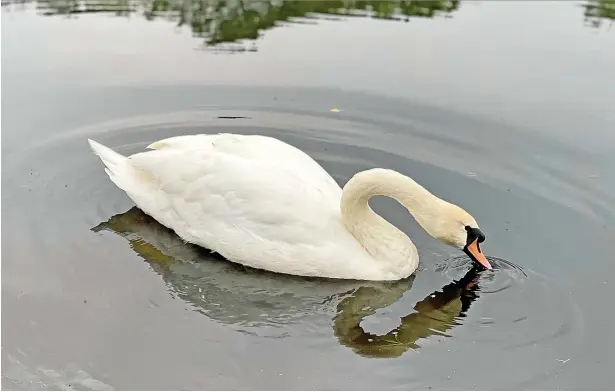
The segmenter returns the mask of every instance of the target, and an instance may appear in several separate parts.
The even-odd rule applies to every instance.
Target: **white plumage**
[[[407,207],[421,225],[433,236],[460,248],[465,244],[465,225],[477,226],[473,218],[463,210],[434,196],[411,179],[391,170],[374,169],[359,173],[342,189],[322,167],[304,152],[277,139],[258,135],[217,134],[178,136],[151,143],[148,151],[125,157],[90,139],[90,146],[103,162],[110,179],[130,197],[139,208],[165,226],[173,230],[184,240],[217,252],[231,261],[261,269],[295,275],[368,280],[395,280],[410,276],[418,266],[418,253],[409,238],[370,209],[367,202],[372,195],[379,194],[394,197]]]

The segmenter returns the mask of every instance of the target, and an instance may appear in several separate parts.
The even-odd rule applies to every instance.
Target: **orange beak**
[[[480,249],[478,245],[478,239],[473,241],[473,242],[466,246],[467,253],[477,262],[489,270],[493,270],[490,264]]]

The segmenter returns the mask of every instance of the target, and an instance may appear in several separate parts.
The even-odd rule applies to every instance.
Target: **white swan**
[[[218,134],[177,136],[158,141],[146,147],[151,150],[126,157],[88,138],[91,148],[101,159],[111,180],[131,198],[139,208],[165,226],[173,230],[184,240],[216,252],[231,261],[259,269],[294,275],[363,280],[398,280],[410,276],[418,267],[419,259],[416,247],[405,234],[373,211],[368,204],[370,197],[381,194],[400,201],[429,234],[443,242],[464,250],[475,262],[492,269],[478,245],[485,239],[473,217],[459,207],[438,198],[408,177],[388,169],[373,169],[356,173],[342,189],[318,163],[302,151],[275,138],[257,135]]]

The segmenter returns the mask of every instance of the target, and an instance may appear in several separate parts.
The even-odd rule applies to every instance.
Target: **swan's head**
[[[433,237],[447,244],[462,250],[475,262],[488,269],[493,269],[480,248],[480,244],[485,240],[485,236],[480,229],[475,219],[462,208],[437,197],[410,178],[393,170],[385,169],[370,169],[354,175],[345,186],[342,195],[342,214],[346,227],[355,235],[357,223],[357,217],[365,215],[358,215],[356,211],[364,211],[368,204],[369,198],[375,195],[381,195],[391,197],[399,201],[425,230]]]
[[[464,210],[456,205],[444,202],[439,210],[436,218],[432,220],[424,226],[431,235],[442,242],[450,245],[462,250],[475,262],[488,269],[493,269],[479,246],[485,240],[485,236],[472,216]]]

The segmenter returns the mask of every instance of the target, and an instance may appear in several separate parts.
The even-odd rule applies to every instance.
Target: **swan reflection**
[[[478,270],[472,269],[462,278],[447,285],[418,302],[411,313],[401,318],[398,326],[382,336],[364,331],[360,324],[363,320],[397,301],[411,288],[414,277],[394,282],[346,281],[281,275],[256,270],[227,261],[207,250],[185,243],[170,230],[161,225],[134,206],[125,213],[119,214],[91,229],[95,232],[109,231],[126,239],[133,250],[161,276],[170,292],[193,306],[195,310],[216,321],[233,327],[239,331],[277,338],[287,336],[287,327],[315,315],[325,316],[329,321],[333,314],[332,331],[340,343],[360,355],[370,357],[396,357],[411,349],[419,348],[418,340],[434,335],[446,336],[446,332],[458,324],[478,295]]]

